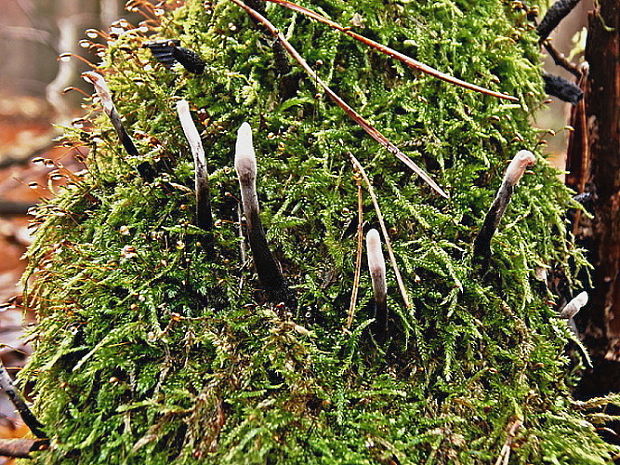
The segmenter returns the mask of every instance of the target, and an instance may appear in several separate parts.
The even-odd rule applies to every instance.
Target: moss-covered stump
[[[95,125],[67,129],[67,141],[89,146],[88,171],[37,212],[40,225],[32,250],[28,301],[41,317],[32,337],[37,349],[20,379],[35,381],[35,410],[52,440],[50,449],[34,456],[40,464],[455,464],[607,464],[615,450],[598,438],[592,422],[602,416],[571,401],[570,387],[574,379],[565,350],[570,334],[541,275],[548,269],[568,283],[584,259],[567,238],[565,213],[574,203],[542,156],[517,187],[492,244],[492,255],[483,267],[472,257],[473,243],[502,178],[506,164],[521,148],[536,151],[538,135],[527,119],[544,99],[535,32],[519,2],[492,0],[421,1],[319,0],[304,4],[363,34],[454,76],[519,98],[518,104],[465,90],[414,71],[336,31],[276,5],[267,3],[264,14],[281,30],[322,79],[425,170],[450,194],[441,198],[390,153],[370,138],[290,61],[288,67],[270,38],[235,2],[195,0],[153,11],[149,27],[113,29],[101,69],[139,155],[127,155],[97,100],[88,116]],[[233,165],[236,132],[244,121],[253,127],[258,166],[258,192],[268,240],[297,304],[281,305],[262,290],[239,224],[239,186]],[[364,232],[380,226],[367,187],[353,171],[349,154],[360,160],[375,190],[405,287],[401,293],[393,269],[388,266],[388,333],[380,337],[373,320],[372,289],[364,257],[353,326],[346,327],[356,268],[359,182],[362,187]],[[211,235],[195,226],[194,163],[175,110],[178,99],[189,100],[206,149],[214,227]],[[207,62],[202,76],[159,64],[143,44],[155,39],[177,39]],[[204,243],[213,237],[214,258]]]

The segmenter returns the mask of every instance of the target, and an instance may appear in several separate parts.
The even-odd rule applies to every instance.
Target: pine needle
[[[281,42],[286,51],[295,59],[317,85],[323,88],[324,90],[335,103],[368,134],[376,141],[383,146],[419,176],[438,193],[445,198],[449,198],[448,194],[422,169],[406,155],[393,143],[351,107],[328,86],[317,74],[277,28],[267,19],[255,10],[239,0],[229,0],[242,8],[253,18],[262,24],[277,40]]]
[[[449,83],[487,95],[516,102],[518,98],[488,89],[462,80],[444,73],[397,51],[389,47],[374,41],[354,32],[348,28],[341,25],[325,17],[314,11],[286,0],[266,0],[282,6],[311,18],[332,28],[342,32],[360,42],[377,50],[382,53],[402,62],[411,68],[422,72]]]

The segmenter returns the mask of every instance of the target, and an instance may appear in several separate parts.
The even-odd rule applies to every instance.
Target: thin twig
[[[383,146],[405,164],[428,184],[438,193],[447,199],[449,197],[437,184],[432,178],[380,132],[336,94],[317,74],[277,28],[268,20],[253,9],[239,0],[229,0],[242,8],[253,18],[262,23],[272,36],[280,41],[289,54],[296,60],[316,84],[320,85],[333,101],[352,119],[366,132],[376,141]]]
[[[45,439],[0,439],[0,456],[14,458],[31,458],[30,453],[43,450],[47,448],[49,444],[49,441]]]
[[[521,427],[523,423],[519,418],[512,423],[507,432],[507,436],[505,442],[495,463],[495,465],[508,465],[510,457],[511,451],[511,445],[514,438],[517,432]]]
[[[357,238],[357,244],[356,261],[353,287],[347,321],[346,326],[347,330],[351,328],[353,321],[357,304],[357,300],[359,289],[359,285],[361,273],[361,267],[363,248],[363,194],[360,176],[356,176],[355,178],[358,190],[358,215]]]
[[[572,74],[578,79],[582,78],[582,73],[578,65],[576,65],[568,60],[565,55],[556,49],[553,45],[550,40],[545,40],[543,43],[544,48],[545,48],[556,65],[563,68]]]
[[[47,436],[43,430],[44,426],[39,422],[15,387],[4,365],[0,361],[0,387],[7,395],[20,415],[24,423],[29,427],[33,434],[39,438],[46,438]]]
[[[444,73],[388,47],[354,32],[349,28],[341,25],[325,17],[314,11],[286,0],[266,0],[285,7],[327,25],[348,35],[358,41],[404,63],[411,68],[417,70],[454,85],[495,97],[517,102],[518,98],[498,92],[467,82]]]
[[[381,228],[385,241],[392,267],[394,271],[401,294],[406,307],[409,309],[412,307],[399,269],[396,260],[385,223],[383,215],[380,209],[374,189],[365,171],[359,161],[351,154],[349,155],[355,168],[362,177],[367,186],[368,191],[373,203]]]

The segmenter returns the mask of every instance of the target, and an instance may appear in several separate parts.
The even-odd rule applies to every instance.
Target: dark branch
[[[33,414],[20,394],[16,389],[4,365],[0,363],[0,387],[7,395],[20,415],[25,424],[29,427],[33,434],[39,438],[47,438],[47,434],[43,430],[44,427]]]
[[[543,45],[556,65],[563,68],[572,74],[578,79],[582,78],[582,73],[577,65],[571,62],[560,52],[553,46],[549,40],[546,40]]]

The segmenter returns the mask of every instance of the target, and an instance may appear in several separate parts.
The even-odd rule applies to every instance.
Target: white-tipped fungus
[[[386,336],[388,320],[387,299],[386,265],[382,250],[381,240],[378,230],[372,229],[366,234],[366,241],[368,264],[374,294],[375,310],[375,328],[377,329],[376,336],[382,339]]]
[[[372,280],[373,289],[375,293],[375,297],[385,296],[386,292],[386,269],[385,260],[383,255],[380,236],[377,230],[371,229],[367,234],[366,239],[368,262],[369,269]]]
[[[252,130],[249,124],[246,122],[241,125],[238,131],[235,156],[235,168],[240,180],[242,187],[255,187],[257,167],[255,151],[254,151]]]
[[[82,74],[86,81],[91,83],[94,87],[96,92],[102,103],[105,112],[109,115],[115,109],[113,104],[111,92],[103,76],[93,71],[89,71]]]
[[[257,163],[253,142],[252,129],[247,122],[242,124],[238,131],[235,156],[235,169],[237,173],[241,190],[243,209],[249,227],[252,228],[259,211],[258,199],[256,189]]]
[[[535,163],[536,159],[532,152],[525,150],[520,150],[513,158],[505,172],[502,183],[490,208],[485,217],[482,227],[475,240],[474,245],[474,255],[485,260],[490,256],[491,251],[490,246],[491,240],[496,231],[510,201],[515,187],[522,177],[527,167]]]
[[[208,231],[213,228],[213,222],[210,199],[209,176],[205,153],[201,138],[192,118],[188,102],[185,100],[181,100],[176,103],[177,113],[187,140],[190,146],[194,162],[195,168],[194,180],[195,184],[196,206],[196,224],[201,228]],[[213,255],[213,244],[210,238],[205,245],[209,255]]]
[[[189,103],[185,100],[179,100],[176,104],[177,113],[184,133],[189,143],[191,151],[197,166],[200,165],[206,166],[206,159],[204,149],[200,135],[194,123],[190,112]]]
[[[516,185],[520,180],[528,167],[536,163],[536,159],[533,153],[527,150],[520,150],[514,157],[506,170],[504,177],[504,182],[511,186]]]
[[[564,319],[571,319],[587,304],[589,296],[586,291],[582,292],[570,301],[568,303],[562,310],[559,316]]]
[[[257,164],[253,143],[252,129],[248,123],[243,123],[238,131],[235,155],[235,169],[238,176],[241,192],[243,211],[246,221],[246,229],[256,268],[260,282],[270,295],[272,299],[276,299],[290,306],[296,305],[294,295],[290,292],[279,267],[269,248],[259,215],[259,206],[256,186]]]

